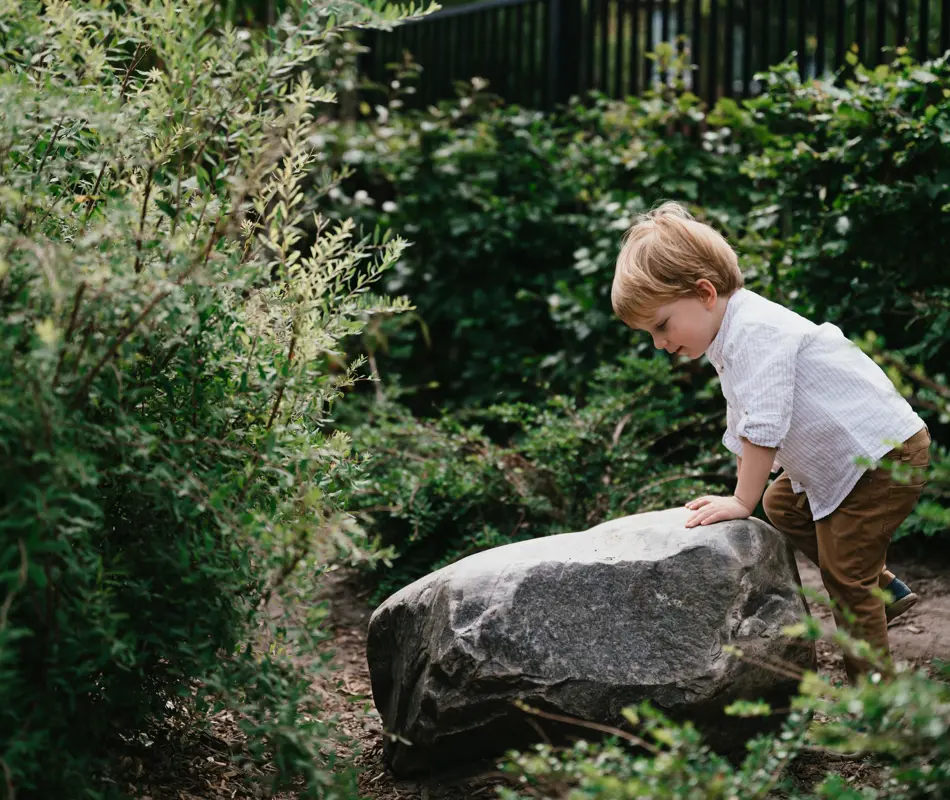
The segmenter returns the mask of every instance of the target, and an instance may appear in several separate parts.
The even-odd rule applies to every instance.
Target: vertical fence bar
[[[896,45],[903,48],[907,43],[907,29],[908,7],[908,0],[898,0],[896,26]]]
[[[950,0],[943,0],[941,8],[940,37],[940,55],[944,54],[950,47]]]
[[[701,64],[702,56],[702,0],[693,0],[693,25],[691,41],[692,45],[691,61],[694,66],[692,74],[692,90],[694,94],[699,95],[701,91],[701,80],[703,72]]]
[[[752,0],[744,0],[743,9],[743,23],[742,27],[743,35],[742,68],[742,95],[746,97],[751,94],[752,71],[753,25]]]
[[[524,46],[525,36],[524,4],[519,4],[515,10],[515,32],[511,42],[513,48],[512,67],[513,87],[511,101],[523,105],[525,92],[524,70],[525,50]]]
[[[719,0],[710,0],[709,45],[709,55],[708,62],[709,70],[707,78],[707,102],[713,105],[718,97],[719,59]]]
[[[771,0],[760,0],[762,16],[761,21],[761,48],[760,69],[764,70],[771,66],[771,27],[772,19],[769,6]]]
[[[600,23],[599,27],[600,35],[599,62],[600,60],[599,80],[598,89],[605,94],[608,92],[608,42],[609,20],[609,4],[608,0],[600,0],[599,5],[600,15]]]
[[[862,63],[868,63],[868,55],[866,41],[867,13],[866,0],[857,0],[857,8],[856,33],[855,40],[858,46],[859,55]]]
[[[640,0],[628,0],[630,7],[631,28],[630,39],[629,80],[629,91],[634,94],[640,92],[640,65],[639,60],[641,52],[639,43],[640,33],[639,25],[640,21]]]
[[[458,45],[456,49],[456,68],[453,72],[453,77],[455,81],[463,81],[469,79],[469,64],[471,60],[470,44],[471,40],[471,19],[466,19],[466,15],[459,15],[455,17],[457,30]]]
[[[534,5],[532,13],[534,34],[532,40],[533,62],[533,73],[537,107],[541,108],[545,107],[545,89],[546,63],[545,54],[550,45],[546,33],[544,12],[547,4],[541,0],[537,0]],[[575,58],[569,66],[572,75],[575,79],[581,67],[579,58]],[[576,28],[575,37],[581,32]]]
[[[614,74],[611,95],[616,98],[622,97],[622,80],[623,64],[621,43],[622,39],[623,17],[623,13],[622,6],[623,0],[614,0],[615,38],[613,45],[614,67]]]
[[[929,52],[929,21],[930,17],[928,0],[919,0],[919,31],[918,54],[918,60],[923,61],[927,59]]]
[[[845,40],[846,0],[838,0],[836,18],[835,47],[835,67],[836,69],[845,63],[845,56],[847,44]]]
[[[433,21],[426,20],[424,24],[424,47],[426,55],[426,61],[423,65],[424,70],[421,91],[421,104],[424,108],[435,100],[433,75],[438,71],[438,60],[436,54],[438,43],[437,35],[439,29],[437,20]]]
[[[733,97],[734,67],[734,34],[735,12],[734,4],[735,0],[727,0],[726,6],[724,48],[724,95],[727,97]]]
[[[876,11],[876,39],[874,64],[878,64],[884,62],[884,55],[883,51],[887,44],[886,34],[887,22],[887,12],[888,0],[878,0]]]
[[[781,0],[780,7],[779,32],[779,36],[777,60],[785,60],[789,54],[789,41],[788,43],[789,27],[788,23],[789,17],[789,0]]]
[[[640,0],[632,0],[632,10],[633,24],[631,36],[632,50],[631,64],[632,78],[632,88],[634,92],[640,91],[641,85],[644,90],[650,88],[654,65],[647,55],[656,48],[653,38],[653,21],[654,5],[653,0],[643,0],[643,38],[644,44],[641,51],[639,44],[640,40],[639,26],[640,20]],[[643,74],[642,85],[637,76],[639,69],[639,60],[642,56],[643,62]]]
[[[534,40],[535,32],[533,8],[533,4],[525,3],[523,5],[525,16],[525,35],[521,43],[523,55],[523,76],[525,88],[524,93],[524,104],[530,107],[537,107],[534,98],[535,83],[534,78]]]
[[[680,60],[682,61],[685,48],[686,24],[686,0],[677,0],[677,33],[676,38],[677,40],[676,51]],[[685,79],[685,75],[681,75],[682,78]]]
[[[509,95],[508,88],[510,74],[509,33],[511,8],[500,7],[496,11],[496,59],[500,61],[500,69],[496,86],[496,92],[507,99]]]
[[[585,0],[585,4],[582,10],[584,25],[582,37],[582,43],[585,69],[583,77],[579,81],[579,92],[584,93],[594,88],[594,72],[595,8],[593,0]],[[547,13],[551,13],[549,5]]]
[[[497,50],[495,46],[497,35],[497,9],[490,9],[485,16],[485,35],[484,44],[485,48],[484,57],[485,59],[484,76],[489,82],[489,91],[497,91],[496,85],[496,74],[495,65],[497,62]]]
[[[661,38],[662,42],[669,44],[671,37],[671,5],[670,0],[663,0],[661,10]],[[660,70],[659,79],[664,86],[668,83],[668,70],[664,68]]]
[[[806,80],[807,56],[807,22],[808,0],[798,0],[798,11],[796,29],[796,42],[797,60],[799,75],[802,81]]]
[[[542,13],[540,29],[543,33],[542,41],[541,68],[545,79],[543,83],[543,106],[547,111],[554,107],[557,90],[556,85],[557,67],[555,61],[557,55],[555,42],[558,34],[557,25],[557,2],[549,2],[538,9]]]
[[[816,12],[816,23],[817,27],[816,36],[815,69],[816,77],[820,78],[825,73],[827,42],[826,19],[826,0],[818,0]]]

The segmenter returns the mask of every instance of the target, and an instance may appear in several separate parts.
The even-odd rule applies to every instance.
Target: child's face
[[[698,359],[704,354],[717,334],[722,317],[715,299],[711,303],[706,298],[688,297],[679,299],[657,308],[652,319],[647,321],[640,328],[650,333],[656,348],[663,349],[672,354],[685,356],[691,359]]]

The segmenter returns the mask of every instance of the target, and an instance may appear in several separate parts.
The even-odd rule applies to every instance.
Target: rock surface
[[[690,529],[684,527],[689,511],[675,509],[620,518],[583,532],[562,534],[511,544],[473,555],[420,579],[388,598],[370,618],[367,649],[374,699],[388,733],[386,754],[395,772],[402,775],[438,770],[539,739],[538,729],[511,702],[517,699],[558,714],[614,725],[622,723],[621,709],[644,700],[676,716],[714,725],[719,746],[735,745],[750,733],[743,721],[722,716],[722,707],[740,697],[781,703],[795,692],[796,683],[724,652],[723,645],[736,645],[751,658],[815,668],[815,647],[782,636],[782,628],[799,620],[807,609],[797,590],[798,573],[793,556],[779,533],[762,521],[749,519]]]

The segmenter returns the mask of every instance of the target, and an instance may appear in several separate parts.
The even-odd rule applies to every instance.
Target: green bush
[[[748,226],[771,243],[767,258],[773,266],[773,293],[810,317],[835,321],[853,336],[872,330],[886,341],[887,348],[901,351],[934,372],[944,373],[950,354],[950,274],[946,256],[950,241],[950,68],[947,56],[922,65],[904,55],[871,71],[857,65],[854,78],[842,86],[818,83],[801,84],[794,69],[777,68],[767,76],[765,94],[747,103],[754,122],[771,131],[765,147],[748,158],[741,169],[767,197],[751,212]]]
[[[587,528],[612,517],[670,506],[729,484],[732,465],[725,450],[714,452],[705,442],[716,437],[721,415],[684,390],[687,375],[659,357],[645,358],[631,355],[618,357],[616,365],[598,369],[591,378],[589,402],[582,405],[567,396],[554,395],[544,405],[511,404],[447,414],[433,420],[416,419],[402,404],[389,400],[357,406],[348,402],[341,424],[350,424],[354,450],[364,460],[361,481],[350,502],[351,510],[395,558],[390,569],[372,575],[376,601],[415,579],[468,554],[521,539]]]
[[[589,312],[596,316],[610,312],[590,272],[579,266],[574,254],[608,238],[614,251],[621,233],[619,219],[611,229],[594,226],[604,217],[600,210],[619,191],[635,198],[638,210],[674,195],[703,205],[717,225],[737,226],[755,199],[751,181],[740,176],[738,167],[756,132],[737,129],[728,115],[708,117],[694,96],[632,98],[620,104],[599,97],[589,106],[577,102],[554,116],[500,104],[477,80],[460,99],[421,111],[400,111],[400,93],[411,86],[412,65],[396,74],[397,89],[360,124],[339,123],[322,134],[338,160],[354,172],[333,194],[331,206],[371,228],[379,224],[405,235],[413,244],[386,280],[389,292],[405,292],[419,308],[419,323],[383,327],[370,343],[383,377],[399,374],[401,382],[420,391],[410,402],[416,410],[514,400],[538,400],[549,390],[583,393],[584,375],[604,357],[630,346],[631,338],[617,325],[602,343],[582,326],[565,325],[551,309],[560,286],[596,294]],[[702,142],[697,131],[707,125]]]
[[[249,738],[249,754],[267,767],[276,785],[303,778],[305,794],[324,796],[339,780],[328,769],[327,733],[310,680],[292,661],[320,635],[313,615],[292,607],[292,599],[325,560],[343,550],[358,558],[361,544],[338,499],[350,479],[347,440],[324,432],[327,408],[352,375],[328,373],[327,359],[344,338],[360,331],[369,313],[406,307],[370,297],[366,290],[403,249],[399,238],[377,247],[354,240],[352,223],[325,226],[307,257],[295,250],[313,205],[298,189],[312,159],[306,150],[316,106],[333,101],[308,72],[324,43],[339,35],[318,6],[286,16],[269,41],[217,22],[214,2],[82,3],[0,1],[0,320],[0,635],[0,797],[102,797],[124,793],[113,757],[120,748],[144,747],[144,732],[195,703],[228,706]],[[385,19],[358,5],[337,18],[336,26]]]
[[[902,54],[890,65],[868,70],[856,65],[834,82],[801,82],[790,61],[760,76],[767,91],[742,105],[727,98],[708,111],[690,93],[655,94],[620,102],[594,97],[551,116],[500,105],[476,82],[458,101],[418,112],[401,110],[399,94],[411,83],[411,66],[398,73],[388,100],[370,111],[367,121],[327,128],[327,141],[354,172],[334,194],[333,206],[368,226],[391,226],[414,242],[388,280],[391,291],[405,291],[418,306],[418,322],[381,328],[369,343],[384,377],[395,374],[422,393],[413,406],[428,413],[433,406],[540,399],[547,389],[582,394],[586,372],[630,344],[630,335],[615,323],[610,312],[609,286],[620,236],[635,216],[664,198],[685,201],[733,241],[749,285],[813,318],[837,322],[853,337],[872,330],[938,374],[945,370],[950,312],[950,272],[946,266],[950,150],[945,136],[950,70],[944,58],[921,65]]]

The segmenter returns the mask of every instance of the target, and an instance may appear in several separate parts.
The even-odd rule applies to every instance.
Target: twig
[[[273,407],[265,429],[269,431],[278,412],[284,393],[286,386],[286,380],[280,383]],[[288,362],[293,360],[298,336],[294,334],[291,339],[288,355]]]
[[[36,179],[40,178],[46,162],[55,145],[62,127],[64,118],[61,118],[58,123],[52,138],[36,171]]]
[[[81,300],[86,288],[86,284],[83,280],[78,286],[76,292],[68,326],[64,337],[63,344],[52,381],[52,387],[54,390],[58,382],[66,351],[66,347],[69,343],[75,328],[79,308]]]
[[[545,711],[529,706],[522,701],[516,700],[512,703],[521,710],[527,713],[557,722],[575,725],[622,738],[645,749],[654,755],[660,754],[660,749],[634,734],[612,726],[582,720]]]
[[[11,771],[5,760],[0,759],[0,766],[3,770],[6,785],[7,795],[7,800],[15,800],[16,794],[15,788],[13,784],[12,775]]]
[[[18,585],[8,591],[5,599],[0,609],[0,633],[4,630],[7,624],[9,611],[16,595],[25,586],[28,575],[28,561],[25,543],[21,537],[18,541],[18,548],[20,553],[21,559],[20,569],[18,574],[19,580]]]
[[[142,240],[147,212],[148,202],[150,197],[155,167],[154,162],[149,164],[146,181],[144,197],[140,216],[139,229],[136,238],[136,257],[134,267],[134,271],[137,275],[141,270],[141,260]]]
[[[622,417],[615,427],[611,439],[611,447],[614,448],[618,445],[620,437],[626,425],[632,418],[632,412]]]

